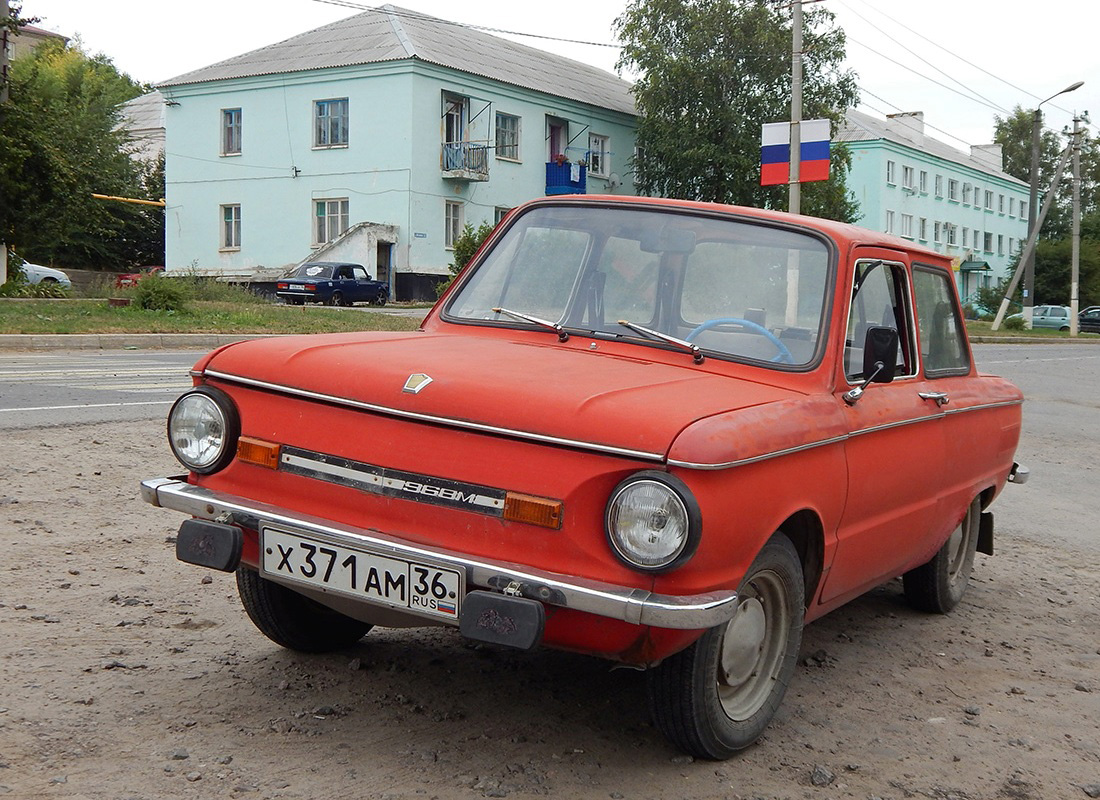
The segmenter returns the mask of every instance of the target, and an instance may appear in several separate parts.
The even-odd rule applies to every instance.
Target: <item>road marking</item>
[[[144,401],[109,403],[50,406],[15,408],[0,408],[0,412],[29,412],[99,408],[114,408],[132,406],[162,405],[174,403],[175,399],[170,400]]]

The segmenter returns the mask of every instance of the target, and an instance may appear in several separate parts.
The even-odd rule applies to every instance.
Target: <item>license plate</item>
[[[272,528],[264,528],[262,532],[261,553],[261,571],[267,575],[383,605],[406,609],[427,616],[457,621],[463,589],[463,575],[458,571],[423,562],[385,556],[362,549],[345,547]]]

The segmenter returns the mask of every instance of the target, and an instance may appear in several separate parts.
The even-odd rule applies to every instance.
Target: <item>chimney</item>
[[[922,111],[917,111],[913,112],[905,112],[887,115],[887,119],[895,130],[913,141],[917,141],[924,136],[924,115]]]
[[[984,145],[971,145],[971,157],[999,171],[1003,171],[1003,152],[1002,145],[998,144],[988,144]]]

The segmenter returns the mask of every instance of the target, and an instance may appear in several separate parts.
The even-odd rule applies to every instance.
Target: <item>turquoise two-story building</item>
[[[633,194],[634,107],[628,83],[602,70],[432,17],[387,5],[166,81],[158,87],[165,97],[166,263],[168,271],[193,270],[201,274],[250,275],[262,268],[282,269],[307,260],[347,260],[364,264],[370,274],[388,283],[395,299],[435,298],[435,285],[447,275],[454,243],[466,224],[496,223],[510,208],[541,195],[586,192]]]

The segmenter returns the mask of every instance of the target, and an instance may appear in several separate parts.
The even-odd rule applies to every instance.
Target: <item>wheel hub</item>
[[[745,600],[741,603],[735,615],[728,625],[723,639],[720,666],[719,682],[726,686],[733,687],[741,685],[753,675],[759,661],[766,635],[766,619],[763,605],[758,598],[753,597]]]

